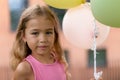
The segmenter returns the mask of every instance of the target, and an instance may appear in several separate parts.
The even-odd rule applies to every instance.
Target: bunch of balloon
[[[82,4],[79,6],[69,9],[68,10],[63,18],[63,32],[67,40],[74,45],[78,47],[84,48],[87,49],[91,49],[93,47],[93,43],[94,29],[94,23],[95,23],[97,28],[96,29],[98,33],[97,32],[96,45],[98,46],[102,44],[106,39],[109,33],[110,27],[102,24],[96,20],[94,18],[92,14],[91,7],[90,9],[90,4],[88,3],[84,3],[86,4]]]
[[[93,15],[95,18],[97,20],[103,24],[113,27],[119,28],[120,26],[120,0],[91,0],[90,3],[91,3],[91,7]]]
[[[50,6],[61,9],[67,9],[75,7],[80,5],[81,4],[86,2],[86,0],[44,0],[45,4],[46,3]]]

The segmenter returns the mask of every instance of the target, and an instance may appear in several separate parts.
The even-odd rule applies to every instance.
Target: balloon
[[[85,0],[44,0],[45,2],[46,3],[51,6],[56,8],[65,9],[71,8],[79,5],[82,3],[85,3]]]
[[[91,7],[93,14],[94,17],[100,22],[106,25],[108,25],[112,27],[116,27],[119,28],[120,26],[120,0],[91,0]]]
[[[93,45],[94,31],[98,32],[96,40],[97,44],[96,42],[96,46],[98,46],[104,42],[104,41],[107,37],[108,36],[110,27],[107,26],[102,24],[97,21],[95,21],[96,23],[96,27],[97,29],[95,30],[94,22],[94,18],[92,14],[91,10],[88,4],[87,3],[82,5],[81,5],[77,7],[69,9],[68,10],[65,15],[63,19],[63,32],[66,38],[66,40],[67,40],[73,44],[74,45],[78,47],[80,47],[86,49],[91,49]]]

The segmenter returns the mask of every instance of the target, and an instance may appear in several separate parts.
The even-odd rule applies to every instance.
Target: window
[[[106,58],[106,49],[99,49],[98,51],[97,49],[96,60],[96,66],[99,67],[104,67],[108,64],[105,63],[107,63]],[[94,65],[94,52],[92,50],[88,50],[88,67],[93,67]]]
[[[20,16],[22,12],[28,5],[28,1],[26,0],[9,0],[10,13],[11,23],[11,30],[14,31],[16,30]]]
[[[65,57],[68,63],[69,63],[69,51],[65,49],[64,51]]]
[[[60,9],[49,6],[56,14],[59,19],[61,27],[62,27],[62,24],[63,18],[66,12],[66,9]]]

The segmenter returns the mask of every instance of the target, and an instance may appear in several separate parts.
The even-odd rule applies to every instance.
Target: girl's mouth
[[[43,50],[47,48],[49,46],[38,46],[39,48]]]

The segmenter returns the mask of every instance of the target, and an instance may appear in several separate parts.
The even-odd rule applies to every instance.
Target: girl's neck
[[[45,55],[37,54],[39,55],[35,54],[37,55],[32,54],[32,56],[40,62],[44,64],[51,64],[55,62],[55,59],[53,55],[52,54],[46,55]]]

